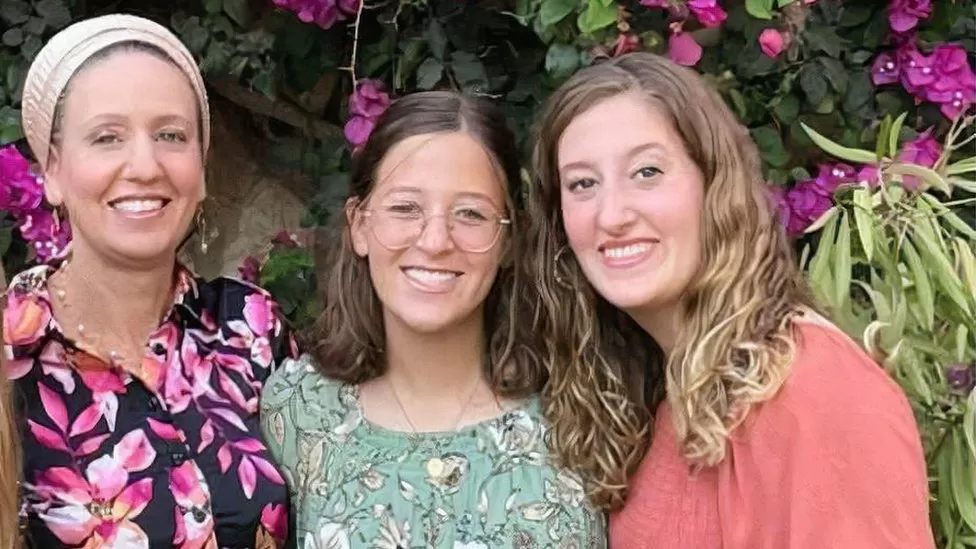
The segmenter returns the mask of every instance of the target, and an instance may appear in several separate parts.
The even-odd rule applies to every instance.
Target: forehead
[[[579,161],[595,162],[618,157],[638,147],[653,144],[668,152],[677,152],[683,150],[683,143],[668,117],[648,100],[636,93],[625,93],[600,101],[573,119],[560,136],[557,146],[557,154],[560,166]]]
[[[174,64],[152,53],[135,50],[118,50],[94,61],[74,75],[68,87],[64,103],[64,118],[79,122],[95,117],[105,115],[128,117],[155,116],[178,116],[196,121],[197,99],[189,80]]]
[[[497,203],[503,203],[506,183],[501,171],[481,144],[467,132],[458,132],[416,135],[406,138],[391,147],[381,161],[376,173],[377,186],[375,192],[381,195],[396,192],[445,196],[476,195],[484,196]]]

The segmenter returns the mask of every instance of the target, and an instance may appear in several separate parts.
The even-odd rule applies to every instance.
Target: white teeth
[[[134,200],[121,200],[113,203],[111,207],[114,209],[129,212],[139,213],[153,211],[161,209],[164,203],[163,200],[157,199],[138,199]]]
[[[441,282],[453,279],[459,276],[455,273],[440,271],[434,271],[416,268],[409,268],[404,270],[405,274],[409,277],[418,281],[425,282]]]
[[[650,244],[634,244],[619,248],[608,248],[604,250],[604,255],[611,258],[626,258],[642,254],[650,249]]]

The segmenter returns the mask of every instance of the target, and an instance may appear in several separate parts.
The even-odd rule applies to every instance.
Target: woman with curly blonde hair
[[[544,109],[534,154],[535,179],[529,194],[530,234],[537,259],[531,276],[541,288],[535,327],[546,344],[550,373],[544,406],[553,423],[552,444],[565,465],[584,472],[592,499],[611,507],[611,547],[763,549],[934,547],[928,519],[925,467],[919,434],[906,398],[884,371],[842,333],[816,312],[765,188],[756,147],[721,99],[692,71],[649,53],[635,52],[581,70],[552,95]]]

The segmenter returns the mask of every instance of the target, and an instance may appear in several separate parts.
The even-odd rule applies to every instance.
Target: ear
[[[345,206],[345,214],[347,218],[353,249],[358,256],[365,258],[368,254],[368,238],[365,215],[358,207],[360,203],[359,199],[354,197],[347,200]]]
[[[51,147],[49,154],[48,164],[47,168],[43,170],[44,178],[43,189],[46,201],[52,206],[56,207],[62,205],[64,201],[62,189],[62,183],[59,176],[60,170],[60,158],[57,148]]]

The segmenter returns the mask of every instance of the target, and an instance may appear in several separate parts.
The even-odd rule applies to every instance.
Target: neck
[[[445,331],[423,334],[407,329],[399,322],[386,322],[386,338],[387,376],[390,382],[399,389],[409,392],[413,400],[427,401],[459,398],[459,395],[467,395],[479,380],[484,381],[483,356],[485,345],[481,315],[477,313],[470,321],[458,324]]]
[[[73,310],[71,314],[75,322],[84,322],[86,329],[90,328],[100,334],[114,334],[125,345],[144,345],[150,331],[156,327],[164,310],[172,296],[172,281],[175,258],[139,268],[116,265],[105,261],[84,248],[79,247],[74,250],[60,282],[65,292],[65,301]],[[96,315],[85,314],[96,306],[100,314]]]
[[[666,355],[670,355],[675,345],[680,328],[680,309],[677,304],[670,306],[658,306],[650,307],[645,310],[628,311],[628,313],[647,334],[651,336]]]

